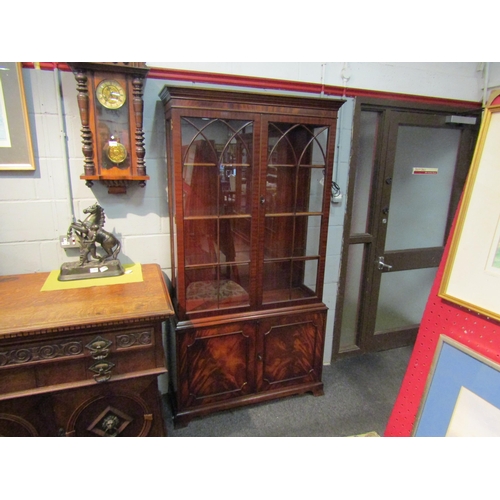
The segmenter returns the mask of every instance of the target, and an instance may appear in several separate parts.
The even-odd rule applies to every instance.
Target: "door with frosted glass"
[[[357,145],[356,170],[350,181],[355,183],[351,191],[353,199],[348,215],[347,230],[349,235],[344,252],[340,296],[336,318],[336,354],[348,351],[376,351],[410,344],[415,338],[436,273],[470,162],[475,135],[474,127],[447,123],[445,113],[432,114],[373,109],[363,109],[360,114]]]

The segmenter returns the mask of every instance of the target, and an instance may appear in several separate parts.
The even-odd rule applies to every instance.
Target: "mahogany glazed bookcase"
[[[331,189],[338,110],[344,101],[329,98],[302,97],[166,86],[160,94],[165,110],[167,141],[168,187],[171,232],[172,282],[176,314],[167,340],[170,380],[169,392],[176,426],[187,425],[192,418],[239,406],[306,392],[323,394],[322,368],[327,308],[322,301]]]

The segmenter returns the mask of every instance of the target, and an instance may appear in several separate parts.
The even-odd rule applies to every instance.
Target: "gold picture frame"
[[[451,242],[450,253],[445,266],[443,278],[438,294],[442,298],[500,321],[500,105],[489,104],[485,109],[476,147],[457,219],[456,226]]]
[[[35,170],[35,166],[29,120],[26,103],[21,62],[0,62],[0,170],[4,171],[15,170],[30,171]]]

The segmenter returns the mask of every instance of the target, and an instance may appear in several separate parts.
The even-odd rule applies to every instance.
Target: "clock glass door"
[[[97,102],[96,111],[97,143],[102,146],[97,150],[99,165],[110,173],[118,175],[123,171],[131,168],[132,161],[131,154],[131,144],[129,128],[129,111],[126,105],[126,80],[112,74],[113,79],[107,77],[96,82],[97,86],[95,94]]]

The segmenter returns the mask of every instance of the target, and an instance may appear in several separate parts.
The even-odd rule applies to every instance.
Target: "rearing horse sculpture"
[[[80,244],[80,259],[79,266],[83,266],[91,261],[89,255],[100,262],[112,259],[116,259],[121,249],[121,243],[114,235],[104,230],[103,228],[105,221],[105,212],[96,202],[95,204],[83,210],[83,213],[88,215],[83,221],[79,220],[75,223],[71,223],[68,229],[68,238],[75,232]],[[106,252],[106,256],[102,257],[97,254],[96,243],[99,243],[104,251]]]

